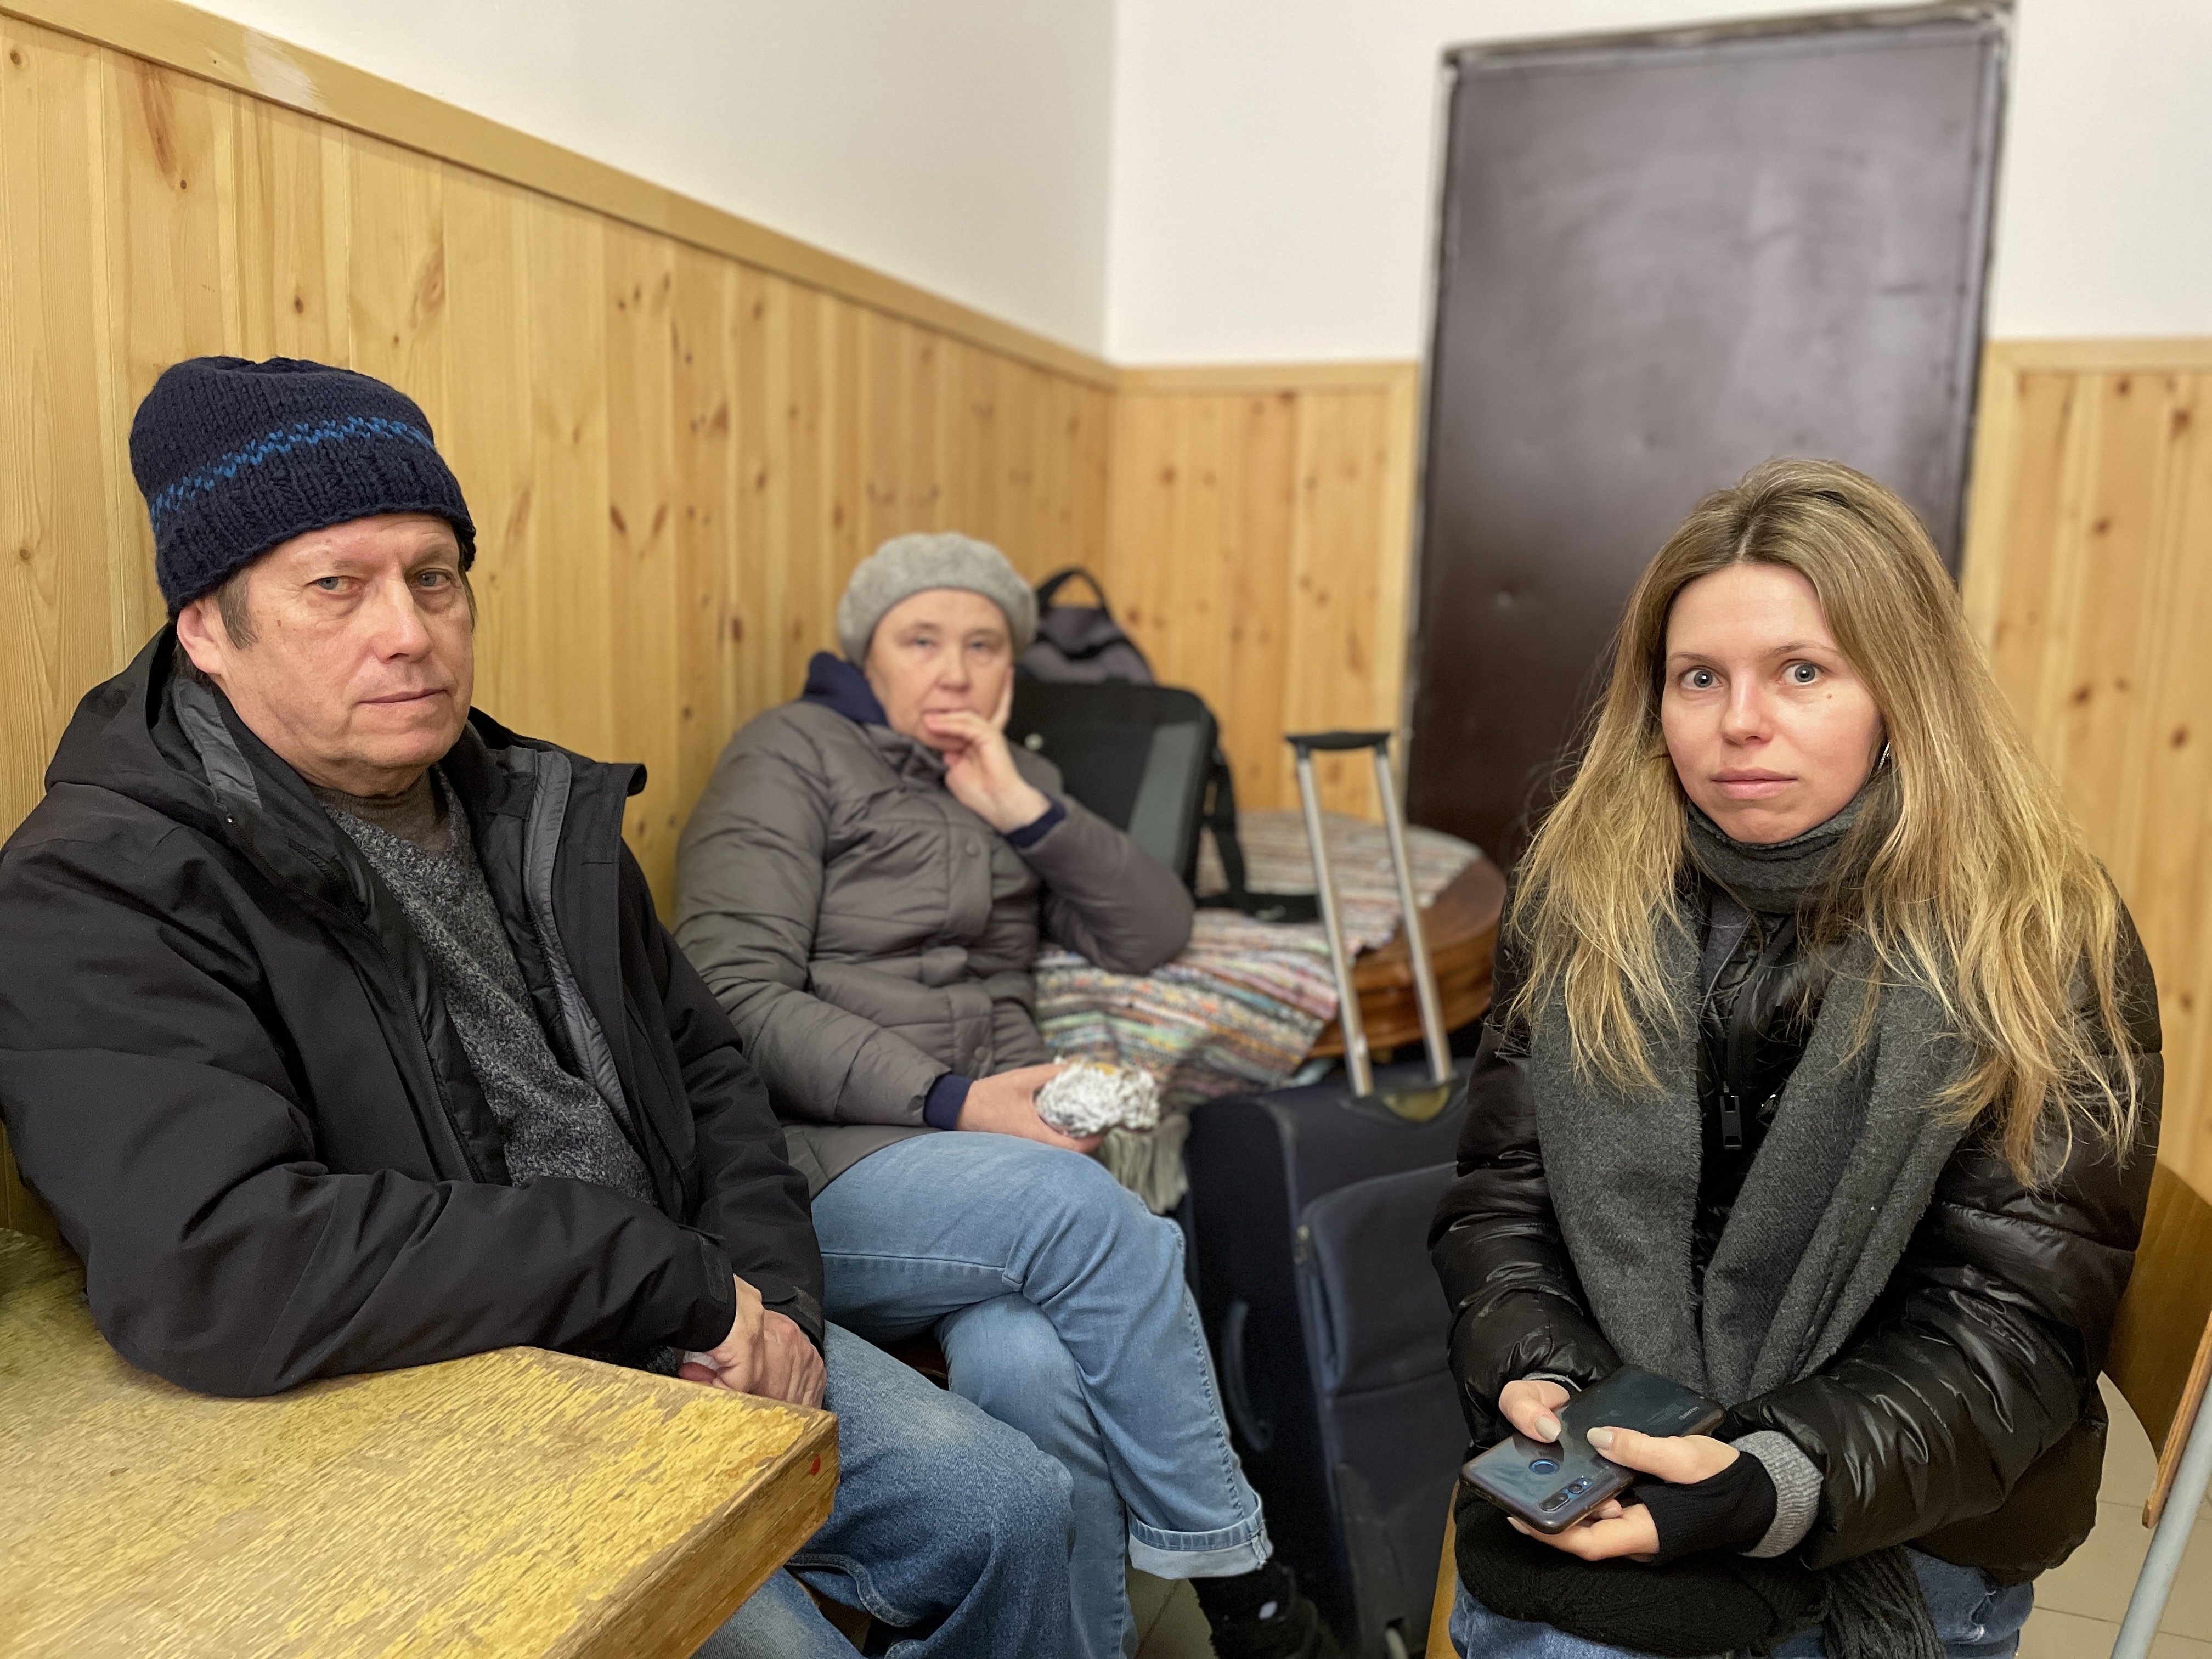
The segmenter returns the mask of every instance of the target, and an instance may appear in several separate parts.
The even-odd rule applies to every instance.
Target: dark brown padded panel
[[[1611,633],[1635,574],[1698,496],[1775,454],[1822,454],[1887,481],[1917,509],[1954,569],[1960,536],[2003,70],[2004,9],[1978,5],[1455,53],[1429,402],[1409,793],[1411,817],[1512,859],[1525,842],[1527,817],[1601,683]]]

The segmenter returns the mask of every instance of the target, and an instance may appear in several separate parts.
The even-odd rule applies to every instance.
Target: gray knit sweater
[[[325,811],[395,894],[422,945],[448,1012],[494,1115],[507,1133],[506,1157],[511,1179],[519,1186],[542,1176],[592,1181],[652,1205],[655,1196],[642,1160],[597,1088],[562,1067],[536,1014],[522,973],[477,860],[465,813],[443,810],[445,792],[432,774],[422,781],[423,797],[392,807],[317,789]],[[369,822],[368,814],[407,833]]]

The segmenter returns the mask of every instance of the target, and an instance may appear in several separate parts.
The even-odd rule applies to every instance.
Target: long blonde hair
[[[1678,997],[1660,970],[1660,929],[1690,926],[1680,897],[1687,852],[1686,800],[1662,736],[1660,709],[1668,612],[1688,583],[1741,561],[1784,566],[1812,583],[1841,650],[1869,687],[1882,717],[1891,758],[1869,785],[1860,817],[1840,847],[1826,931],[1860,928],[1872,945],[1878,981],[1899,976],[1928,988],[1974,1056],[1939,1109],[1967,1121],[1992,1114],[2008,1162],[2027,1178],[2048,1167],[2042,1137],[2086,1127],[2114,1146],[2131,1139],[2136,1113],[2135,1069],[2118,988],[2122,910],[2111,883],[2002,700],[1931,543],[1909,507],[1875,480],[1835,463],[1790,459],[1765,463],[1698,505],[1643,572],[1620,626],[1609,684],[1571,782],[1537,832],[1522,863],[1510,927],[1529,967],[1512,1014],[1534,1023],[1559,989],[1575,1065],[1626,1090],[1656,1085],[1644,1034],[1680,1019]]]

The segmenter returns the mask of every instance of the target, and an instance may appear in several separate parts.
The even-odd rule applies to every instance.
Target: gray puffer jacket
[[[1057,805],[1041,836],[1002,836],[949,793],[937,753],[890,728],[859,670],[825,653],[815,657],[803,698],[759,714],[727,746],[681,838],[677,939],[732,1020],[787,1130],[791,1158],[817,1192],[855,1162],[892,1141],[929,1130],[924,1100],[947,1074],[973,1079],[1052,1058],[1036,1026],[1032,963],[1045,936],[1116,972],[1148,973],[1188,941],[1194,904],[1182,881],[1122,833],[1062,794],[1056,768],[1017,747],[1017,768]]]

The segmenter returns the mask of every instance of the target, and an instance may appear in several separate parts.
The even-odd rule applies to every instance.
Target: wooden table
[[[128,1365],[97,1334],[82,1297],[82,1273],[65,1249],[19,1233],[0,1232],[0,1651],[14,1659],[129,1659],[544,1656],[576,1659],[686,1656],[828,1516],[838,1469],[833,1417],[543,1351],[510,1348],[441,1364],[312,1384],[273,1399],[225,1400],[191,1394]]]
[[[1492,959],[1505,889],[1504,876],[1486,856],[1474,860],[1421,910],[1425,937],[1437,979],[1445,1030],[1455,1030],[1481,1016],[1489,1006]],[[1357,956],[1352,968],[1364,1030],[1372,1051],[1419,1044],[1421,1033],[1408,945],[1401,928],[1386,945]],[[1336,1056],[1344,1053],[1341,1027],[1333,1019],[1322,1030],[1310,1052],[1316,1056]]]

